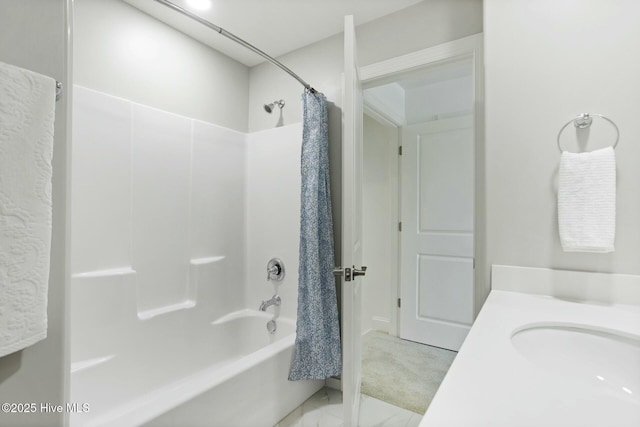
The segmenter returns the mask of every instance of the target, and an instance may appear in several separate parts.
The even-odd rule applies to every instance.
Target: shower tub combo
[[[259,198],[272,193],[260,187],[280,189],[287,199],[299,194],[300,126],[262,132],[250,136],[75,86],[74,91],[72,210],[71,349],[71,401],[87,411],[70,414],[70,426],[172,426],[271,427],[324,385],[323,381],[287,381],[295,338],[295,320],[280,318],[274,332],[270,313],[245,308],[256,289],[246,266],[265,255],[261,244],[244,246],[245,230],[258,242],[270,242],[269,251],[297,256],[299,199],[278,205],[275,213]],[[154,0],[256,52],[295,78],[312,94],[315,90],[287,67],[245,41],[167,0]],[[285,286],[283,300],[295,307],[298,292]],[[265,110],[285,106],[281,99]],[[295,161],[278,167],[287,158]]]
[[[249,134],[240,133],[75,85],[72,199],[71,360],[70,402],[87,411],[70,414],[70,427],[118,426],[176,426],[271,427],[324,385],[322,381],[287,381],[295,337],[295,317],[297,305],[297,256],[298,252],[300,124]],[[266,281],[264,263],[276,253],[288,262],[289,275],[280,283]],[[280,188],[287,202],[276,206],[269,203],[270,188]],[[282,307],[265,305],[260,311],[260,302],[277,292],[281,297]],[[277,313],[277,329],[272,335],[266,325]]]
[[[77,275],[73,278],[72,307],[74,342],[79,343],[73,350],[71,402],[88,405],[88,411],[71,414],[71,427],[115,426],[120,427],[144,425],[153,426],[272,426],[324,385],[322,381],[305,381],[291,382],[287,379],[295,337],[295,321],[278,317],[276,333],[268,333],[266,323],[274,317],[271,313],[248,309],[235,311],[216,319],[208,317],[206,305],[174,311],[142,320],[136,315],[135,298],[126,294],[135,288],[135,272],[114,270],[88,276]]]

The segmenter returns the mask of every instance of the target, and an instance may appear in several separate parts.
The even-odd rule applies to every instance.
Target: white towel
[[[616,204],[616,173],[615,154],[612,147],[585,153],[570,153],[566,151],[562,153],[559,171],[558,205],[559,225],[559,232],[563,250],[567,252],[590,252],[605,253],[614,251]]]
[[[53,126],[55,110],[55,80],[39,74],[0,62],[0,357],[22,349],[46,337],[47,329],[47,298],[49,271],[52,216],[51,191],[53,136]]]

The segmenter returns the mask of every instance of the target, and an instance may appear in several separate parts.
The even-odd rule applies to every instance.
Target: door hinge
[[[397,307],[400,308],[401,308],[401,298],[398,298],[397,301]]]
[[[399,222],[398,225],[398,231],[401,232],[402,230],[402,222]]]
[[[398,152],[401,157],[403,153],[403,146],[399,146],[399,148]]]

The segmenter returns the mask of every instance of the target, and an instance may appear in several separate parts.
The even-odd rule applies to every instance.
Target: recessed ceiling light
[[[187,3],[191,8],[199,10],[206,10],[210,8],[211,6],[211,1],[209,0],[187,0]]]

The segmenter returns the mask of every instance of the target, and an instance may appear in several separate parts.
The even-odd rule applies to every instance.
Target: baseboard
[[[372,316],[372,317],[371,321],[372,329],[380,331],[387,333],[389,333],[390,329],[390,320],[387,318],[376,316]]]

